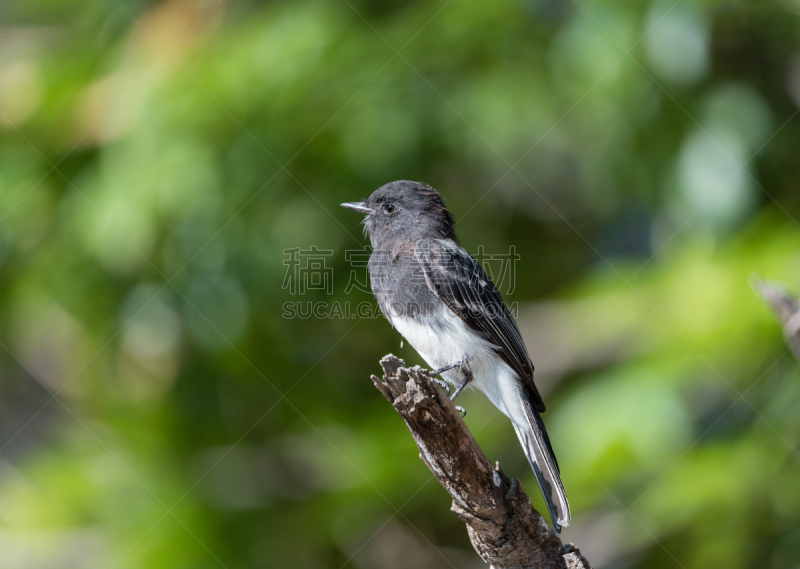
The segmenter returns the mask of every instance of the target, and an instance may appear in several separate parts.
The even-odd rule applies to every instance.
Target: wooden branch
[[[759,294],[771,307],[783,326],[784,335],[788,346],[792,349],[797,359],[800,360],[800,305],[797,300],[777,284],[763,281],[756,276],[753,280],[753,286]]]
[[[472,545],[483,560],[491,564],[492,569],[591,569],[589,564],[572,545],[564,547],[546,520],[532,505],[517,479],[509,480],[497,464],[494,468],[483,453],[452,403],[432,382],[430,372],[418,366],[407,368],[402,360],[390,354],[381,359],[384,375],[383,380],[373,375],[371,379],[405,421],[420,451],[420,457],[453,499],[451,510],[465,522]]]

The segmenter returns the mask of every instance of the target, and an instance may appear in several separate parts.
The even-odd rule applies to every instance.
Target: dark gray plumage
[[[496,287],[482,268],[459,244],[454,231],[454,221],[436,190],[424,184],[408,181],[396,181],[379,188],[366,201],[341,205],[366,214],[365,228],[373,247],[369,268],[372,289],[384,315],[434,369],[466,361],[441,375],[449,382],[458,386],[470,372],[475,384],[511,420],[540,485],[556,532],[570,523],[570,510],[553,450],[539,413],[546,409],[533,380],[533,367],[517,326]]]

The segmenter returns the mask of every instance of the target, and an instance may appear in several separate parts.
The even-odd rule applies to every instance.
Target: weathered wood
[[[384,374],[383,381],[373,374],[372,381],[405,421],[420,451],[420,457],[453,499],[451,510],[465,522],[471,542],[477,553],[495,569],[579,569],[590,569],[590,565],[574,546],[563,547],[559,539],[541,514],[535,510],[517,479],[509,480],[498,465],[493,466],[485,456],[452,403],[432,382],[430,372],[418,366],[407,368],[402,360],[390,354],[381,359]]]
[[[791,348],[798,360],[800,360],[800,303],[779,285],[755,278],[753,284],[755,289],[770,306],[782,324],[787,345]]]

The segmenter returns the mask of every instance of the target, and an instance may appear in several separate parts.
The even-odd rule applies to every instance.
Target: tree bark
[[[770,306],[782,324],[785,338],[788,345],[798,360],[800,360],[800,305],[797,300],[777,284],[763,281],[756,279],[754,283],[754,287],[760,295]]]
[[[564,547],[546,520],[532,505],[517,479],[509,480],[498,465],[493,466],[483,453],[452,403],[433,383],[430,372],[418,366],[407,368],[402,360],[390,354],[381,359],[384,375],[383,380],[373,375],[373,382],[404,420],[416,443],[422,460],[453,499],[451,510],[465,522],[470,539],[478,555],[494,569],[591,569],[589,563],[572,544]]]

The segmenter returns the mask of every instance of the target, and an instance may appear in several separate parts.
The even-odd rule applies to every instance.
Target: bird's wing
[[[534,408],[540,413],[546,409],[533,380],[533,367],[517,326],[498,290],[480,265],[460,246],[448,240],[434,239],[423,239],[416,243],[415,254],[422,268],[426,283],[436,296],[464,321],[466,325],[495,347],[496,352],[520,377],[528,389]]]

